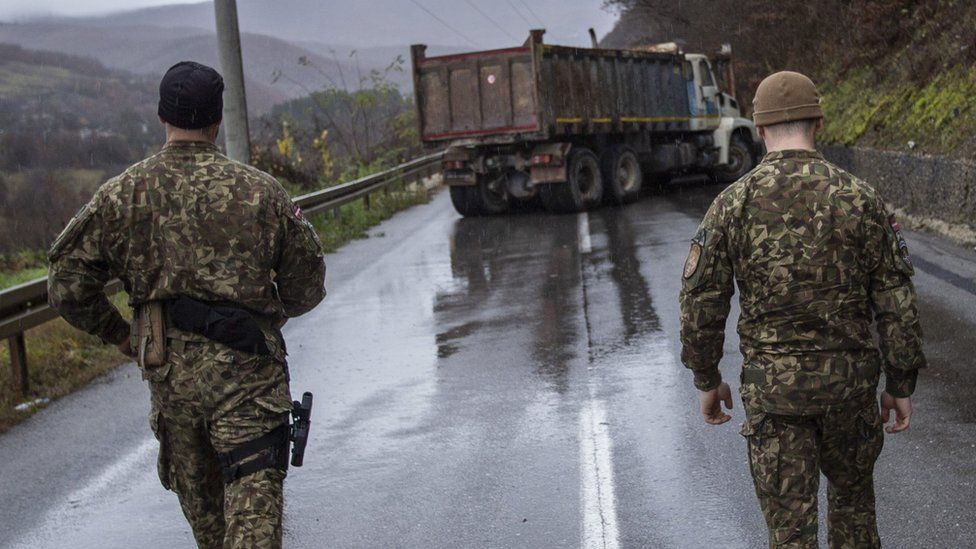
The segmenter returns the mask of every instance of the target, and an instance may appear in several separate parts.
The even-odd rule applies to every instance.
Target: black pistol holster
[[[243,477],[268,468],[274,468],[287,472],[289,443],[293,442],[291,465],[301,468],[310,428],[310,419],[313,395],[309,392],[304,392],[302,402],[293,401],[292,424],[284,423],[262,436],[244,443],[226,452],[218,453],[225,483],[229,484]],[[256,457],[252,457],[267,449],[269,451]]]

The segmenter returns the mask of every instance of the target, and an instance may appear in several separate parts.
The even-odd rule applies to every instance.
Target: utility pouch
[[[152,368],[161,366],[166,361],[167,353],[166,324],[164,303],[160,301],[151,301],[140,306],[137,313],[138,321],[137,329],[138,355],[140,365],[144,368]]]

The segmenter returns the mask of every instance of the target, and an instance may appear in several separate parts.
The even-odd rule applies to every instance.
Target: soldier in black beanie
[[[222,96],[224,85],[222,76],[213,68],[191,61],[183,61],[171,67],[165,74],[160,83],[159,94],[158,115],[163,122],[181,129],[194,130],[209,128],[221,122],[223,105]]]
[[[137,360],[151,392],[150,425],[159,442],[159,474],[162,485],[176,493],[198,547],[206,549],[279,549],[282,545],[283,483],[288,465],[289,417],[292,407],[281,328],[286,320],[309,311],[324,298],[325,265],[316,233],[274,177],[224,156],[214,143],[221,121],[223,80],[215,70],[191,61],[174,65],[161,80],[158,114],[167,131],[163,149],[104,184],[51,247],[48,296],[52,306],[75,326],[118,346],[119,351]],[[135,322],[127,322],[104,295],[104,284],[113,277],[123,280],[134,312]]]

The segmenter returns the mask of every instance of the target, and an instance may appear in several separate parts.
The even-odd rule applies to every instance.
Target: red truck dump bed
[[[421,138],[424,142],[433,143],[463,139],[487,143],[505,143],[517,141],[544,141],[554,136],[648,129],[666,131],[679,131],[686,128],[689,121],[688,84],[693,78],[681,55],[643,51],[579,48],[543,44],[541,31],[533,31],[526,43],[519,47],[432,57],[425,57],[425,45],[412,46],[413,74]]]

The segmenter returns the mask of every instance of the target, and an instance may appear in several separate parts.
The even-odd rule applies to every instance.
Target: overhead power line
[[[505,34],[514,41],[518,41],[518,39],[514,36],[506,29],[478,7],[472,0],[466,0],[467,4],[469,5],[482,16]]]
[[[414,4],[434,19],[453,32],[472,46],[477,48],[479,46],[472,41],[465,35],[425,7],[417,0],[409,0]]]
[[[522,13],[515,5],[511,0],[506,0],[508,4],[513,10],[526,24],[530,29],[534,26]]]
[[[545,23],[544,22],[525,0],[519,0],[520,2],[533,17],[533,18],[539,22],[539,24],[545,27]]]

